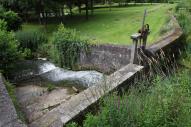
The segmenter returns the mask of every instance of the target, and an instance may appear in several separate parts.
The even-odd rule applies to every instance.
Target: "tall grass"
[[[88,49],[89,44],[87,40],[81,38],[79,34],[74,30],[73,29],[69,29],[65,28],[63,24],[61,24],[58,29],[58,31],[53,34],[52,43],[53,45],[52,50],[50,53],[50,55],[53,61],[62,67],[64,67],[68,68],[73,69],[80,55],[81,50],[86,52]]]
[[[25,49],[29,50],[31,52],[31,57],[35,57],[36,56],[35,53],[36,55],[39,51],[39,49],[42,50],[41,47],[49,42],[48,41],[48,40],[44,33],[41,32],[36,30],[30,30],[26,31],[20,31],[16,32],[16,37],[17,39],[20,43],[19,47],[24,50]],[[30,56],[30,55],[28,56],[29,58]]]

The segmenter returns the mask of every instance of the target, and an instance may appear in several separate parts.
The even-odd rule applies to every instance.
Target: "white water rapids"
[[[104,77],[103,74],[96,71],[74,71],[68,70],[61,68],[57,67],[52,63],[48,61],[43,60],[39,60],[35,61],[31,61],[21,62],[23,63],[18,65],[20,66],[24,66],[22,68],[17,70],[17,71],[21,71],[21,76],[19,76],[19,78],[21,77],[22,81],[26,76],[28,80],[30,77],[35,76],[39,77],[45,81],[46,81],[57,84],[61,83],[76,84],[83,87],[89,87],[97,84],[103,81]]]

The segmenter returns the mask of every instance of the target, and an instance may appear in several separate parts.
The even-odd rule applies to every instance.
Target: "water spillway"
[[[92,86],[96,84],[99,84],[99,82],[102,82],[104,78],[104,76],[103,74],[96,71],[75,71],[63,69],[56,66],[52,63],[48,61],[42,60],[32,60],[30,61],[23,61],[17,64],[16,65],[14,72],[13,76],[15,80],[20,81],[24,81],[36,78],[40,78],[41,80],[46,81],[52,83],[56,85],[62,84],[73,85],[86,88]]]
[[[11,76],[16,83],[16,96],[18,100],[18,101],[21,105],[20,106],[24,113],[26,117],[27,121],[28,124],[40,118],[58,106],[68,101],[74,96],[78,94],[84,90],[85,89],[91,86],[96,85],[102,82],[104,78],[103,74],[96,71],[74,71],[61,68],[48,61],[42,60],[28,60],[26,61],[22,61],[18,63],[16,63],[15,67],[16,68],[12,70],[12,74]],[[52,87],[53,89],[50,88]]]
[[[50,82],[58,84],[62,83],[62,82],[66,84],[71,84],[80,85],[84,87],[89,87],[94,85],[101,81],[103,79],[103,75],[101,73],[94,71],[76,71],[78,72],[73,71],[65,70],[61,68],[57,68],[55,69],[50,71],[46,73],[40,75],[41,78]]]

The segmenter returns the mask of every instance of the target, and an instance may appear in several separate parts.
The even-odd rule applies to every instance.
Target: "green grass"
[[[137,32],[141,27],[143,17],[144,9],[147,8],[148,12],[146,19],[146,23],[150,24],[151,30],[152,31],[150,35],[149,34],[149,38],[148,43],[152,43],[158,39],[160,35],[160,29],[161,29],[164,24],[165,26],[166,21],[169,16],[167,12],[168,9],[174,7],[174,5],[164,4],[158,4],[156,5],[148,5],[131,7],[117,8],[112,8],[110,12],[108,8],[105,8],[97,9],[94,11],[94,15],[90,16],[89,20],[87,22],[84,17],[84,12],[80,15],[76,15],[70,18],[66,18],[65,26],[71,28],[75,29],[80,32],[83,36],[90,38],[94,40],[98,40],[95,42],[102,43],[118,44],[122,45],[131,44],[130,35]],[[41,25],[33,24],[24,24],[23,27],[24,30],[31,29],[38,29],[42,31],[45,31],[45,27]],[[47,27],[47,36],[50,38],[51,33],[56,30],[58,24],[49,24]]]

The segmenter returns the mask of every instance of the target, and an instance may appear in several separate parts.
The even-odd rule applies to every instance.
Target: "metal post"
[[[135,35],[134,33],[131,37],[131,38],[133,42],[133,44],[131,50],[131,54],[130,63],[133,64],[136,62],[137,54],[137,48],[138,42],[141,36],[141,34],[137,33]]]
[[[145,25],[145,21],[147,13],[147,9],[145,9],[142,23],[142,27],[141,32],[143,32],[144,30]],[[142,40],[143,42],[141,46],[145,48],[146,44],[147,37],[142,37]],[[141,33],[141,34],[142,34],[143,33]]]
[[[147,11],[147,9],[145,9],[143,18],[142,25],[142,31],[144,28],[145,22]]]

